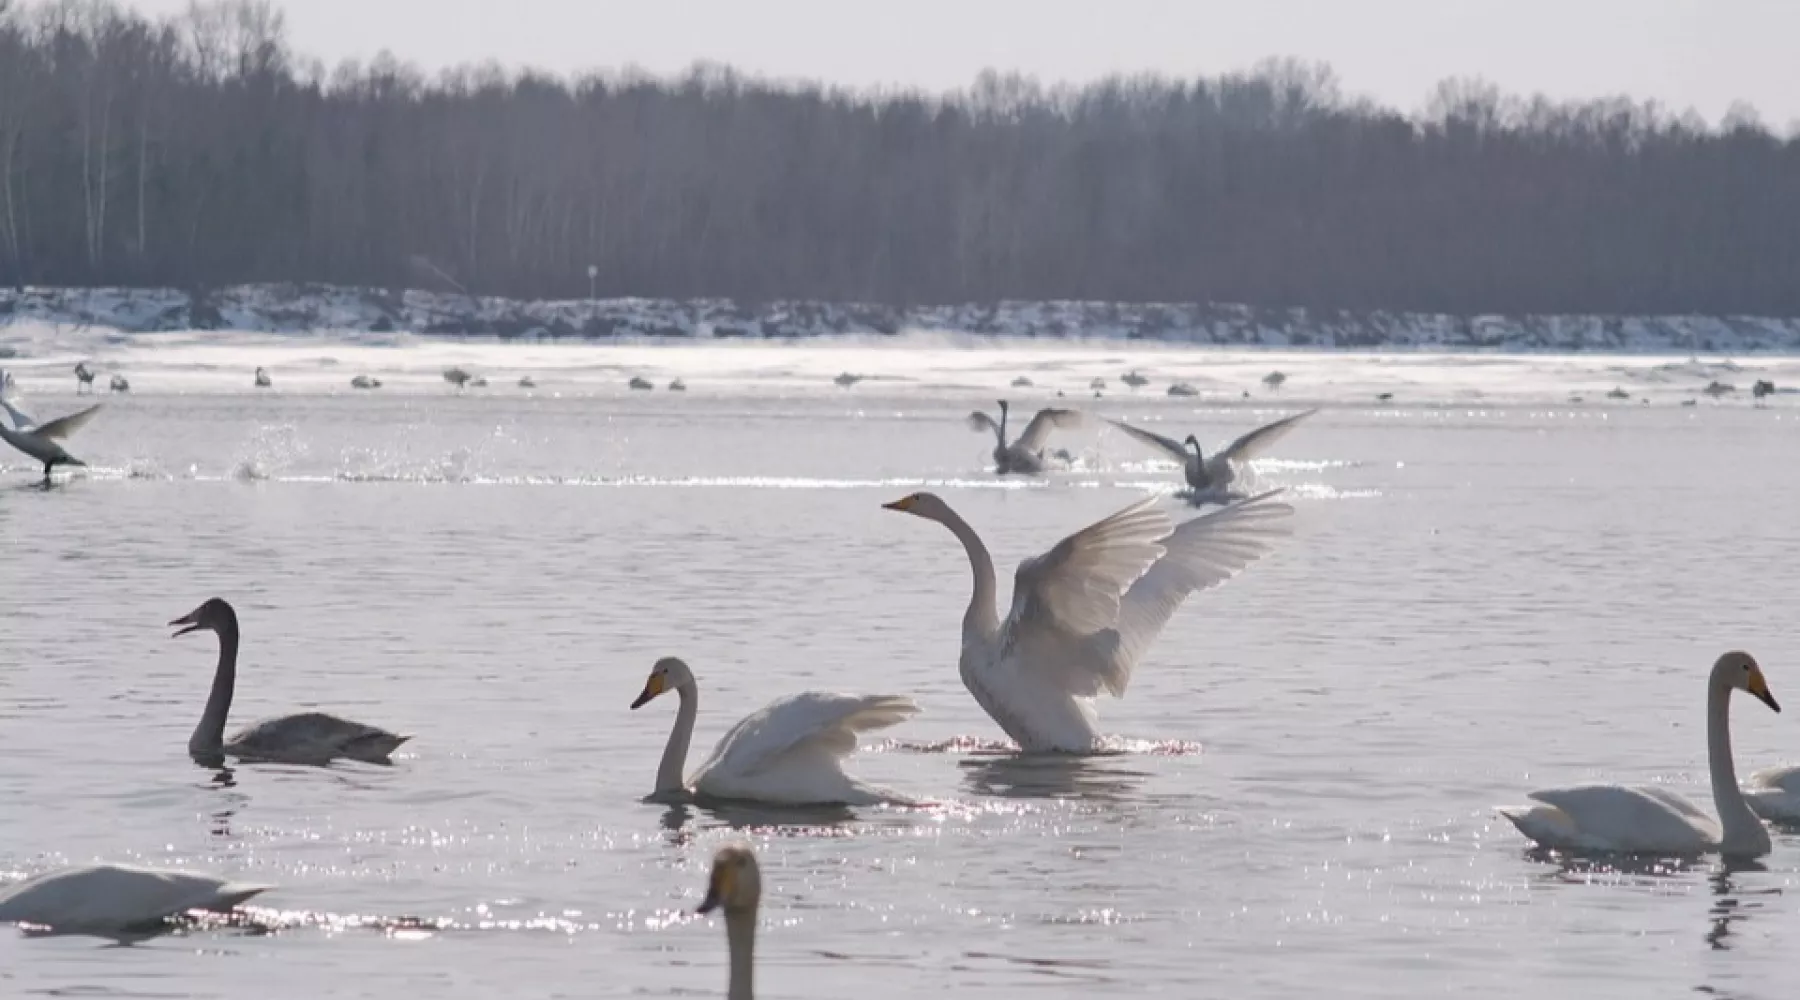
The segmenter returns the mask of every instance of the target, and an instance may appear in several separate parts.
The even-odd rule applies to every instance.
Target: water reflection
[[[1745,873],[1767,873],[1767,867],[1757,861],[1728,861],[1710,876],[1709,881],[1715,899],[1709,911],[1710,927],[1704,938],[1712,949],[1720,951],[1730,950],[1732,946],[1728,939],[1733,932],[1734,925],[1745,921],[1760,907],[1759,903],[1744,899],[1748,895],[1780,895],[1781,889],[1743,890],[1736,883],[1733,877]]]
[[[1075,755],[1051,753],[1017,753],[997,757],[967,759],[959,762],[967,788],[975,794],[1012,798],[1076,798],[1115,802],[1125,800],[1147,773],[1129,766],[1129,755]]]
[[[807,834],[826,833],[855,821],[857,817],[849,807],[828,805],[795,807],[774,806],[760,803],[702,799],[670,805],[661,816],[661,827],[677,836],[670,838],[673,843],[685,843],[691,831],[690,826],[702,813],[711,821],[709,825],[725,826],[741,832],[755,830]]]

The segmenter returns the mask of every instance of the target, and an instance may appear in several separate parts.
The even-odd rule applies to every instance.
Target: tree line
[[[1282,60],[1215,78],[1122,77],[1075,87],[989,72],[957,94],[863,91],[763,81],[705,64],[673,79],[620,70],[571,78],[472,66],[429,76],[389,56],[329,68],[290,49],[279,10],[262,0],[198,3],[180,17],[151,19],[103,0],[0,3],[0,280],[13,284],[213,287],[246,282],[313,282],[385,287],[437,287],[524,298],[606,296],[865,301],[903,305],[1027,299],[1236,302],[1256,305],[1453,312],[1800,314],[1800,134],[1778,134],[1741,106],[1717,124],[1626,98],[1571,103],[1507,95],[1480,81],[1447,80],[1416,115],[1345,97],[1328,67]]]

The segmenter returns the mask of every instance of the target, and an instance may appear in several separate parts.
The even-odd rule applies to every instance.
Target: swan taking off
[[[266,885],[234,882],[201,873],[127,865],[97,864],[62,869],[38,875],[0,891],[0,923],[24,923],[64,931],[117,931],[141,927],[194,910],[224,912],[273,887]]]
[[[1285,435],[1300,421],[1318,411],[1314,408],[1275,421],[1244,434],[1225,448],[1206,457],[1196,437],[1190,434],[1181,442],[1117,420],[1107,421],[1133,438],[1182,463],[1186,482],[1192,491],[1189,500],[1196,505],[1209,502],[1222,504],[1240,498],[1229,491],[1237,476],[1237,467],[1255,457]]]
[[[678,799],[687,795],[790,806],[840,804],[908,803],[907,798],[853,779],[842,770],[842,760],[855,750],[858,734],[895,725],[919,711],[911,699],[890,695],[865,696],[811,691],[778,699],[738,723],[719,740],[711,755],[690,778],[684,778],[684,768],[697,714],[697,686],[691,669],[679,658],[665,657],[655,663],[640,695],[630,706],[635,710],[667,691],[675,691],[679,699],[678,712],[657,773],[653,799]]]
[[[1732,690],[1745,690],[1779,713],[1780,709],[1757,662],[1748,653],[1733,651],[1719,657],[1708,679],[1707,720],[1708,752],[1716,820],[1686,799],[1662,787],[1595,785],[1534,791],[1527,796],[1539,804],[1498,808],[1498,812],[1512,822],[1523,834],[1546,848],[1576,851],[1686,855],[1712,853],[1756,858],[1768,853],[1771,847],[1770,835],[1737,785],[1729,735],[1729,701]]]
[[[971,412],[967,418],[970,428],[977,431],[991,431],[997,439],[993,454],[998,474],[1039,474],[1045,467],[1044,445],[1053,429],[1078,427],[1082,421],[1079,411],[1050,408],[1039,410],[1016,441],[1009,446],[1006,440],[1006,426],[1010,407],[1006,400],[998,400],[1000,418],[997,423],[983,411]]]
[[[7,421],[0,421],[0,437],[15,448],[43,464],[45,484],[50,482],[52,469],[57,465],[86,466],[84,462],[70,455],[62,445],[62,441],[79,429],[100,409],[102,404],[95,404],[69,415],[40,424],[16,406],[0,390],[0,407],[6,411]],[[0,375],[0,384],[5,381],[4,375]]]
[[[317,712],[301,713],[260,721],[238,732],[229,742],[224,740],[224,731],[235,688],[239,625],[231,604],[216,596],[185,616],[168,623],[180,627],[175,636],[208,629],[219,635],[219,661],[203,716],[189,740],[189,754],[199,762],[214,766],[226,755],[247,759],[323,766],[339,758],[389,765],[391,752],[412,737]]]
[[[884,507],[942,523],[963,543],[974,572],[973,592],[963,622],[960,672],[966,687],[989,716],[1025,751],[1089,752],[1098,738],[1091,699],[1103,692],[1122,697],[1136,665],[1187,595],[1222,584],[1267,553],[1273,540],[1288,533],[1284,520],[1294,512],[1272,492],[1189,520],[1176,528],[1149,496],[1066,538],[1045,553],[1021,562],[1016,571],[1011,608],[1004,622],[997,616],[995,567],[987,549],[973,529],[935,493],[914,493]]]
[[[696,913],[706,914],[720,908],[724,911],[730,960],[728,1000],[753,1000],[754,941],[761,890],[759,865],[748,845],[729,845],[719,849],[713,860],[707,892]]]

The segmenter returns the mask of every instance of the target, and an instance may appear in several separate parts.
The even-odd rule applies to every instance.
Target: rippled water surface
[[[759,989],[767,997],[1040,996],[1792,996],[1800,977],[1800,838],[1782,831],[1761,867],[1643,865],[1629,871],[1536,858],[1493,808],[1539,786],[1591,780],[1663,781],[1707,803],[1701,700],[1706,668],[1728,646],[1756,652],[1778,697],[1800,704],[1794,411],[1733,406],[1387,406],[1341,399],[1282,443],[1256,476],[1295,495],[1294,537],[1235,581],[1184,606],[1101,723],[1133,752],[1085,759],[1019,759],[962,688],[955,667],[969,569],[948,532],[879,505],[926,484],[967,516],[1008,567],[1174,475],[1100,423],[1066,437],[1081,466],[1038,483],[999,483],[983,470],[988,444],[959,421],[996,394],[988,386],[907,392],[868,382],[852,390],[518,393],[145,392],[116,400],[70,444],[94,465],[46,492],[17,454],[0,458],[0,876],[100,858],[195,866],[277,884],[241,926],[196,927],[129,946],[0,932],[0,995],[544,998],[723,994],[726,952],[719,922],[693,916],[713,849],[734,836],[752,840],[765,867]],[[925,711],[851,759],[855,773],[941,805],[790,815],[644,804],[674,705],[627,709],[655,657],[685,656],[700,678],[699,745],[772,696],[814,687],[913,695]],[[170,637],[163,623],[216,594],[236,602],[246,633],[235,721],[316,705],[418,735],[392,767],[198,769],[184,754],[214,667],[211,636]],[[1282,399],[1199,404],[1148,394],[1082,402],[1217,444],[1288,409]],[[1800,761],[1796,721],[1744,699],[1735,713],[1741,769]],[[40,417],[68,411],[72,395],[26,379]]]

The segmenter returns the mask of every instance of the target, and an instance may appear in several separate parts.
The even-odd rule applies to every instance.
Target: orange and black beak
[[[642,706],[664,692],[665,688],[665,682],[662,676],[658,674],[652,674],[646,682],[642,692],[632,703],[630,708],[634,710]]]
[[[1778,713],[1781,711],[1779,704],[1768,687],[1767,683],[1759,669],[1753,671],[1747,685],[1749,692],[1763,702],[1774,711]]]

